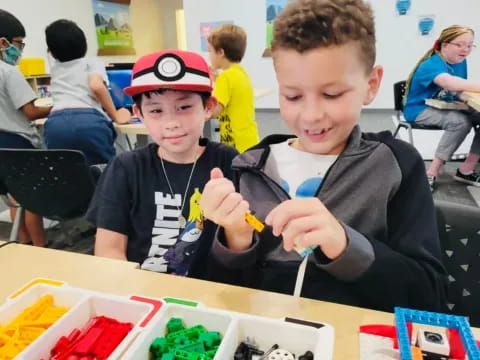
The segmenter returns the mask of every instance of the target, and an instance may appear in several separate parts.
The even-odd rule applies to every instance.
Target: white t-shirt
[[[95,108],[107,117],[101,106],[97,101],[89,86],[89,75],[94,73],[98,74],[108,83],[106,72],[102,63],[98,59],[84,57],[79,59],[65,62],[53,61],[51,68],[51,84],[50,89],[53,99],[53,111],[64,109],[77,108]]]
[[[35,93],[25,79],[25,78],[16,66],[9,65],[0,59],[0,130],[10,132],[24,137],[30,141],[34,147],[41,147],[41,142],[40,137],[32,121],[27,118],[20,109],[25,105],[33,101],[36,97]]]
[[[338,155],[320,155],[301,151],[289,145],[295,139],[290,139],[282,143],[270,145],[271,153],[275,160],[281,179],[281,184],[284,190],[289,194],[291,198],[302,198],[315,196],[328,170],[338,157]]]

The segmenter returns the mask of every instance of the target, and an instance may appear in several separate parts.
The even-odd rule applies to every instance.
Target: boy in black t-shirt
[[[142,269],[160,272],[202,277],[205,270],[206,260],[215,228],[213,223],[204,221],[198,204],[205,184],[209,179],[211,169],[218,167],[229,176],[231,172],[231,162],[237,153],[233,148],[201,139],[205,120],[209,119],[217,101],[211,96],[212,82],[207,63],[200,55],[190,52],[174,50],[168,50],[153,53],[140,58],[133,68],[132,85],[123,91],[133,97],[135,104],[133,108],[136,115],[142,120],[154,142],[143,148],[122,154],[114,158],[101,177],[87,217],[97,228],[95,247],[95,255],[139,262]]]

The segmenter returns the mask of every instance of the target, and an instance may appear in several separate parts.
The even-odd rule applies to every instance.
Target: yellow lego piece
[[[28,307],[17,316],[10,323],[3,327],[0,327],[0,360],[11,360],[14,358],[41,335],[49,327],[67,312],[70,308],[54,306],[54,299],[52,295],[45,295],[32,305]]]
[[[10,323],[10,325],[17,324],[27,321],[32,321],[38,319],[44,312],[47,308],[54,305],[54,300],[52,295],[46,295],[41,298],[34,304],[27,308]]]
[[[245,219],[247,223],[251,225],[256,231],[260,233],[265,229],[265,225],[259,220],[251,213],[247,212],[245,215]]]
[[[51,322],[52,324],[65,314],[69,309],[64,307],[57,307],[53,306],[48,308],[38,317],[37,321],[42,322]]]
[[[42,328],[30,327],[20,327],[19,332],[19,336],[18,338],[20,342],[23,342],[29,344],[31,343],[43,333],[46,330]]]

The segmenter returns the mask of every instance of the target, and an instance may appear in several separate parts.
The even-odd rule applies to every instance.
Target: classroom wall
[[[163,46],[166,49],[173,49],[177,48],[178,44],[177,40],[176,23],[176,9],[183,9],[183,0],[158,0],[161,5],[161,13],[162,17],[161,20],[162,24]]]
[[[476,0],[418,0],[412,1],[412,7],[408,16],[398,16],[395,11],[395,0],[370,0],[376,14],[377,40],[377,63],[383,65],[385,69],[385,74],[383,83],[379,93],[371,108],[393,108],[393,83],[406,78],[416,62],[433,43],[443,27],[457,23],[472,26],[480,38],[480,26],[477,18],[480,13],[480,1]],[[244,27],[248,35],[248,48],[243,63],[249,73],[256,88],[273,88],[276,94],[257,100],[257,108],[278,108],[277,88],[271,59],[261,57],[265,47],[265,21],[266,15],[265,0],[184,0],[187,40],[187,47],[194,51],[201,51],[199,29],[201,22],[210,22],[226,20],[233,20],[235,24]],[[420,37],[417,32],[417,24],[419,15],[429,15],[436,14],[436,24],[433,35],[429,37]],[[469,69],[470,77],[480,80],[480,49],[476,49],[469,58]]]
[[[97,56],[97,45],[91,0],[1,0],[0,8],[11,12],[18,17],[25,27],[27,36],[25,41],[27,45],[24,51],[24,57],[46,57],[46,46],[44,30],[47,25],[60,18],[64,18],[75,21],[83,30],[86,34],[88,46],[87,56]],[[162,23],[162,0],[131,0],[130,13],[134,42],[137,54],[130,56],[104,56],[100,57],[105,63],[112,62],[134,62],[138,56],[163,48]]]

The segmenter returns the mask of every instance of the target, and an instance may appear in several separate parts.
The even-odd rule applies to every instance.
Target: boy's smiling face
[[[287,126],[298,139],[294,144],[298,149],[307,152],[325,155],[332,155],[341,153],[345,147],[349,136],[353,128],[357,124],[362,107],[370,103],[374,98],[378,90],[383,73],[382,67],[376,67],[367,74],[359,53],[360,47],[355,41],[346,44],[313,49],[302,53],[289,49],[278,49],[274,51],[273,55],[280,96],[280,112]]]
[[[203,135],[203,129],[205,121],[209,118],[216,103],[215,98],[210,98],[204,108],[201,96],[197,93],[186,91],[178,91],[166,90],[161,93],[151,93],[149,98],[143,95],[141,106],[141,113],[136,105],[134,105],[134,111],[137,116],[141,118],[148,130],[150,135],[159,146],[159,155],[169,161],[181,163],[186,163],[194,161],[197,155],[199,138]]]

